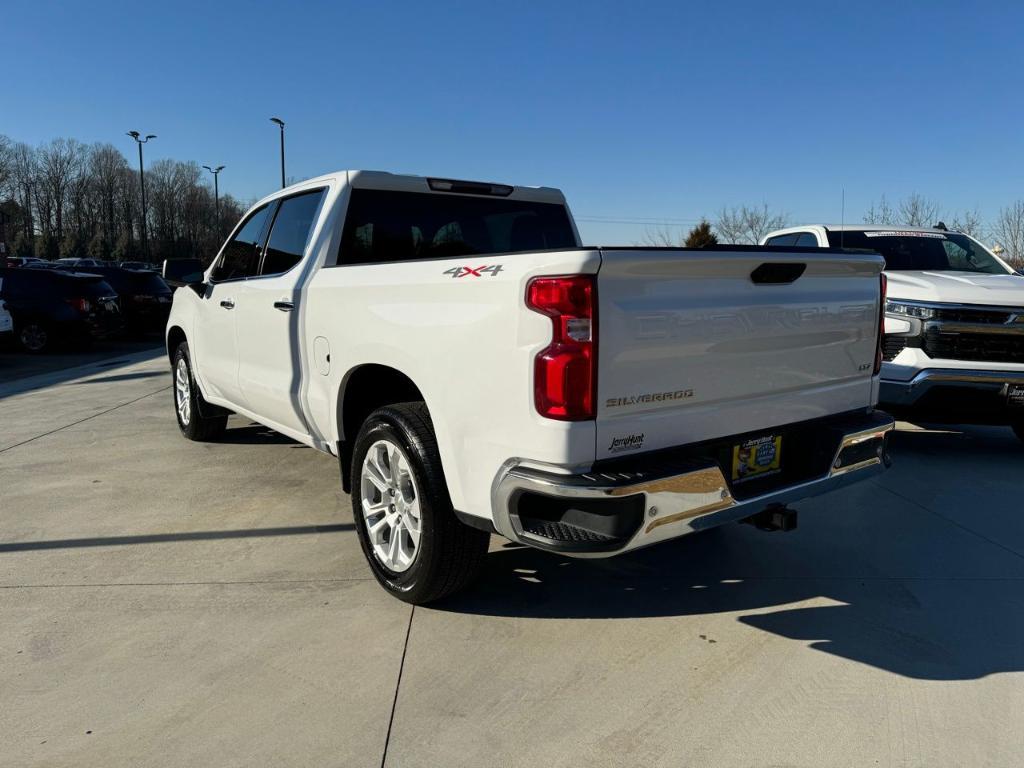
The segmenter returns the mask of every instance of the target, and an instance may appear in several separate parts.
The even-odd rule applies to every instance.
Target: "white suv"
[[[852,248],[876,251],[886,259],[887,295],[880,406],[893,413],[922,421],[1010,425],[1024,441],[1024,278],[972,237],[942,228],[921,228],[884,225],[808,225],[771,232],[761,243],[768,246]]]

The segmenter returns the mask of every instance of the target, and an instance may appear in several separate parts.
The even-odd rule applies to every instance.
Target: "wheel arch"
[[[170,364],[173,366],[174,362],[174,355],[177,348],[181,343],[187,341],[187,337],[183,329],[176,324],[168,329],[166,339],[166,350]]]
[[[343,379],[338,395],[335,414],[338,439],[338,452],[343,491],[349,492],[351,487],[350,469],[353,445],[361,425],[374,410],[393,403],[419,401],[425,402],[429,413],[429,405],[422,391],[410,377],[398,369],[382,364],[368,363],[357,366],[349,371]]]

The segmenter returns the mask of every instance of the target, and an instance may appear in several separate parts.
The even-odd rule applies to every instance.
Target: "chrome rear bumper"
[[[785,504],[826,493],[883,471],[887,465],[886,440],[894,425],[893,418],[878,411],[864,415],[864,422],[842,433],[829,468],[822,476],[752,497],[737,498],[718,463],[707,461],[667,473],[651,474],[598,472],[575,475],[556,474],[510,462],[498,478],[492,496],[495,524],[499,533],[515,541],[540,548],[583,557],[606,557],[749,517],[772,505]],[[540,527],[518,508],[526,495],[524,503],[565,510],[566,514],[554,523],[546,521]]]

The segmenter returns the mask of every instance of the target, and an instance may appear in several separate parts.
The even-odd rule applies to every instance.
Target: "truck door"
[[[252,212],[225,245],[211,273],[199,314],[195,335],[190,344],[196,370],[209,395],[221,398],[242,408],[246,405],[238,383],[238,351],[236,337],[236,308],[246,279],[257,274],[261,250],[272,205],[265,205]]]
[[[240,388],[250,411],[285,431],[290,430],[309,435],[301,403],[303,344],[299,299],[303,270],[301,265],[325,192],[323,188],[296,194],[280,200],[270,228],[270,232],[257,275],[246,281],[238,297],[235,311],[238,346]]]

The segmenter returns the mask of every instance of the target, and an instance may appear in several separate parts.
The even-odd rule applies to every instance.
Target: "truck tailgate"
[[[876,350],[882,259],[876,255],[847,253],[830,250],[791,252],[778,248],[732,247],[725,249],[602,249],[598,281],[598,366],[597,459],[761,430],[873,405],[871,380]]]

